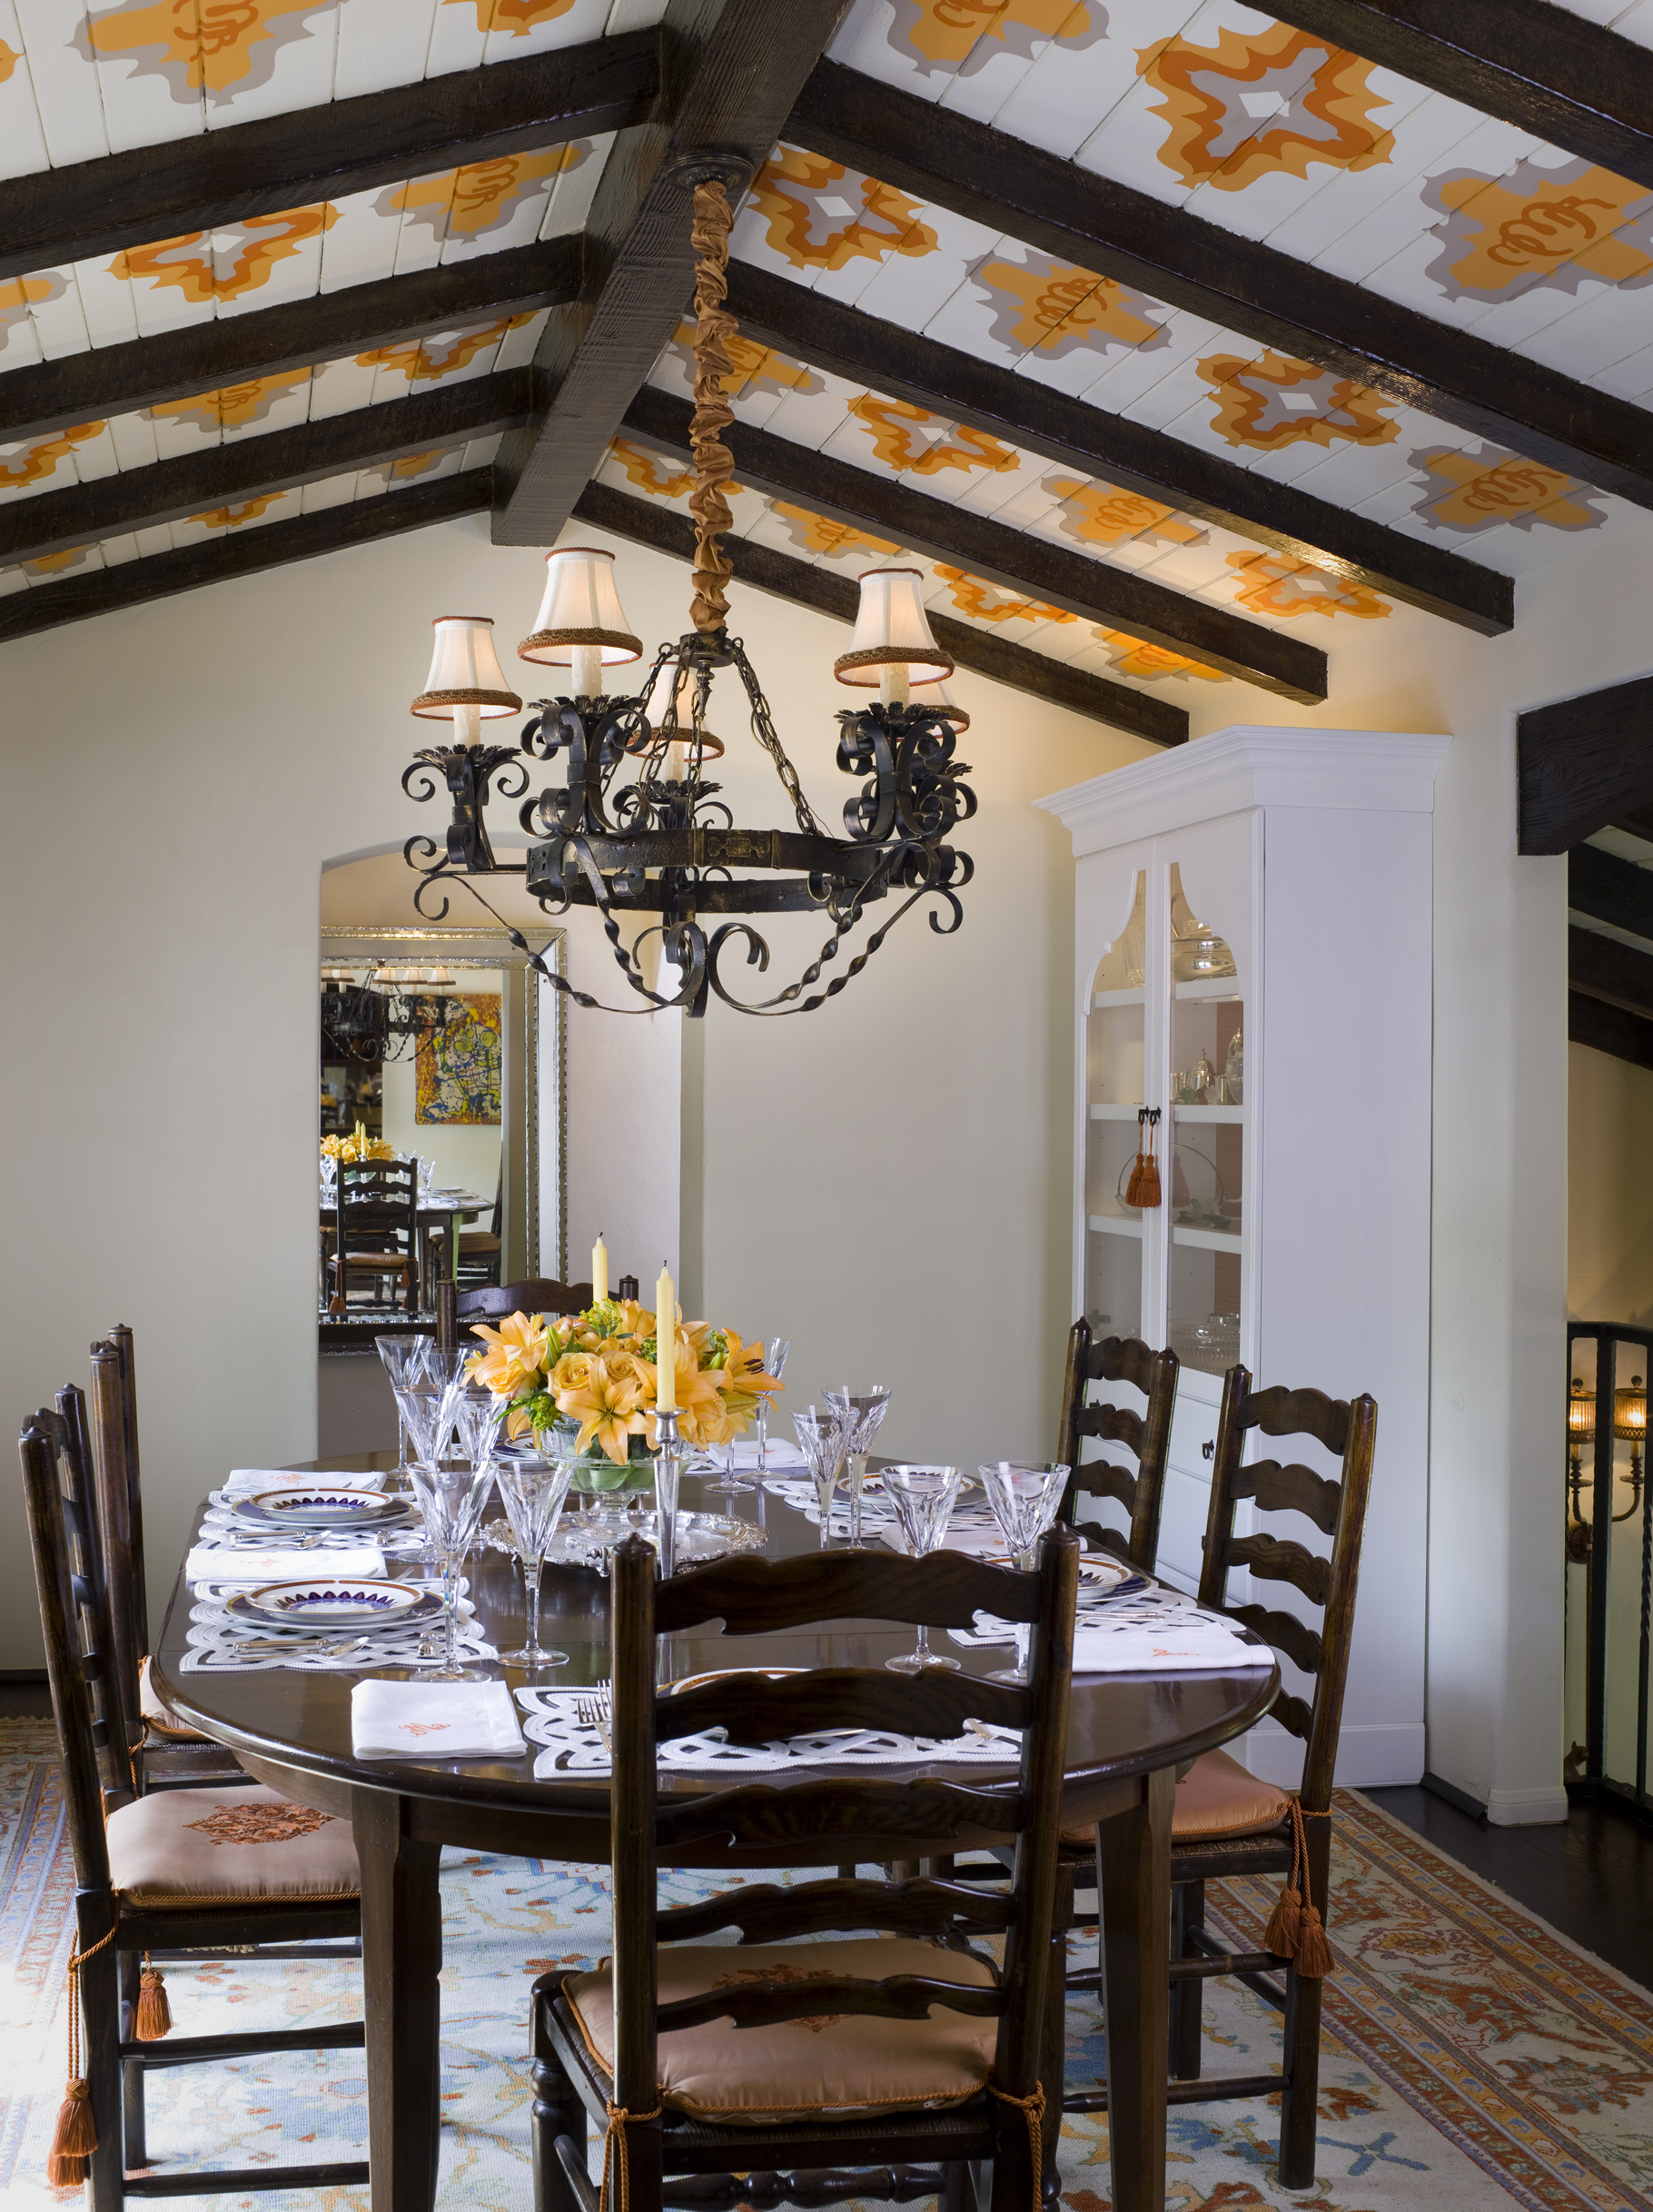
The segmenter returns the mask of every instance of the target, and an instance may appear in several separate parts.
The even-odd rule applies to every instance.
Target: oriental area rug
[[[1272,2100],[1173,2107],[1169,2129],[1167,2199],[1173,2212],[1265,2212],[1292,2205],[1321,2212],[1495,2212],[1512,2204],[1547,2212],[1653,2212],[1653,1998],[1394,1822],[1356,1792],[1338,1793],[1331,1933],[1340,1965],[1328,1985],[1315,2186],[1286,2193],[1273,2179],[1279,2112]],[[599,1872],[519,1859],[450,1851],[443,1863],[441,2212],[527,2212],[531,2204],[526,2000],[530,1979],[550,1964],[589,1963],[607,1949],[608,1903]],[[0,1721],[0,2181],[10,2212],[84,2197],[46,2187],[43,2168],[64,2069],[64,1970],[69,1950],[73,1885],[50,1724]],[[296,2055],[151,2074],[149,2149],[160,2170],[193,2162],[233,2167],[365,2156],[365,2089],[360,2053]],[[176,2033],[352,2018],[361,2001],[355,1962],[262,1963],[249,1959],[167,1969]],[[1208,2068],[1252,2073],[1279,2061],[1276,2015],[1242,1989],[1207,1984],[1205,2049]],[[1061,2144],[1063,2197],[1072,2212],[1104,2212],[1109,2201],[1105,2119],[1066,2121]],[[1260,1880],[1212,1886],[1208,1917],[1242,1949],[1258,1945],[1276,1885]],[[250,2212],[366,2212],[366,2189],[262,2194],[238,2200]],[[1100,2023],[1086,1999],[1070,2013],[1070,2081],[1090,2087],[1102,2070]],[[662,1880],[663,1902],[705,1895],[708,1878],[683,1874]]]

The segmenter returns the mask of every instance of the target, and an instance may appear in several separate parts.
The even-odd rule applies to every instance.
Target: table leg
[[[1107,2058],[1112,2212],[1164,2212],[1169,2014],[1169,1870],[1175,1770],[1166,1767],[1145,1777],[1139,1803],[1098,1824],[1096,1850]]]
[[[361,1867],[371,2212],[431,2212],[435,2195],[440,2121],[440,1971],[441,1960],[440,1846],[413,1840],[406,1832],[409,1802],[385,1790],[358,1790],[354,1797],[352,1828]]]

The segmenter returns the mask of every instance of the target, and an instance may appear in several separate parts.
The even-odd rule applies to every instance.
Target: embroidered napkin
[[[313,1577],[357,1581],[381,1579],[385,1573],[384,1555],[378,1542],[367,1542],[334,1549],[268,1546],[194,1545],[186,1557],[183,1579],[192,1583],[211,1580],[263,1585]]]
[[[1239,1671],[1272,1665],[1273,1652],[1266,1646],[1245,1642],[1216,1617],[1189,1610],[1186,1618],[1143,1625],[1087,1626],[1074,1630],[1074,1674],[1119,1671],[1171,1672],[1202,1670]]]
[[[519,1758],[527,1751],[508,1684],[502,1681],[439,1683],[374,1679],[356,1682],[351,1691],[352,1751],[360,1759],[477,1758]]]

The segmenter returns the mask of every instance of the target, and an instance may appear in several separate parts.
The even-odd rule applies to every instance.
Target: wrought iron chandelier
[[[351,967],[335,965],[322,970],[321,1021],[324,1045],[339,1058],[368,1062],[392,1060],[414,1049],[421,1039],[439,1036],[448,1025],[450,996],[459,987],[447,968],[397,967],[381,964],[359,983]]]
[[[547,586],[534,630],[518,650],[525,660],[571,669],[571,695],[539,700],[517,747],[483,744],[480,724],[521,711],[500,669],[489,618],[439,618],[430,676],[411,711],[453,722],[455,743],[421,749],[402,777],[402,789],[421,802],[445,788],[453,804],[444,845],[416,834],[403,854],[421,878],[413,905],[430,921],[447,917],[449,884],[463,884],[549,983],[585,1008],[601,1003],[553,970],[486,900],[476,878],[519,872],[548,916],[594,906],[635,1003],[607,1011],[649,1012],[674,1007],[702,1017],[710,992],[741,1013],[767,1016],[815,1010],[846,987],[913,907],[928,901],[931,929],[946,936],[958,928],[972,862],[945,841],[976,807],[955,745],[968,719],[945,691],[953,663],[932,638],[915,569],[885,569],[864,575],[856,632],[834,670],[843,683],[878,689],[877,700],[838,711],[837,767],[858,782],[843,807],[844,837],[830,835],[807,799],[744,646],[727,629],[729,560],[719,541],[734,520],[724,491],[734,461],[720,434],[735,418],[722,392],[736,322],[724,305],[731,213],[723,175],[703,169],[692,175],[697,273],[693,445],[698,481],[689,503],[698,527],[690,631],[660,647],[637,694],[612,698],[601,692],[603,667],[640,660],[643,647],[625,620],[607,551],[572,546],[547,555]],[[731,669],[739,682],[754,739],[769,757],[796,820],[796,829],[740,829],[706,770],[725,750],[708,722],[714,676]],[[735,947],[763,974],[770,948],[750,921],[718,918],[818,910],[830,923],[826,941],[798,977],[770,997],[745,1000],[730,989],[721,966]],[[485,808],[493,797],[521,801],[517,819],[533,841],[525,863],[500,863],[489,839]],[[901,900],[840,971],[814,990],[872,906],[892,896]],[[676,990],[650,987],[638,950],[658,929],[664,961],[678,971]],[[535,764],[559,762],[567,780],[529,797]],[[660,918],[626,947],[619,918],[645,914]]]

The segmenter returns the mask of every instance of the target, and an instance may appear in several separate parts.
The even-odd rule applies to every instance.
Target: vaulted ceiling
[[[478,510],[503,544],[549,545],[571,516],[680,555],[688,550],[688,169],[708,153],[738,157],[751,177],[733,237],[736,577],[849,620],[858,572],[899,552],[923,561],[933,618],[958,661],[1161,743],[1186,735],[1188,700],[1236,678],[1299,701],[1327,696],[1327,645],[1356,625],[1510,627],[1518,580],[1653,502],[1653,0],[1292,0],[1276,17],[1219,0],[0,0],[0,640]]]

